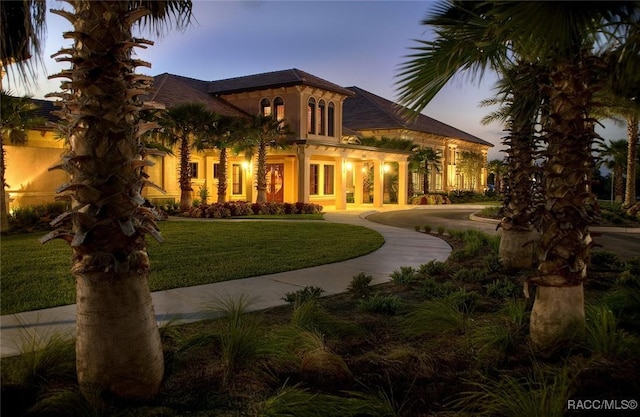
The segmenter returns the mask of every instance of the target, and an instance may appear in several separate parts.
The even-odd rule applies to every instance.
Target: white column
[[[373,162],[374,166],[373,185],[373,191],[374,195],[373,204],[374,207],[383,207],[384,189],[384,178],[383,161],[374,158]]]
[[[407,205],[408,181],[408,161],[398,161],[398,205]]]
[[[336,162],[336,176],[335,180],[336,184],[335,195],[336,196],[335,203],[336,210],[346,210],[346,179],[347,175],[346,170],[346,162],[345,158],[338,157],[335,158]]]
[[[354,204],[363,204],[363,183],[364,175],[363,171],[364,167],[364,162],[358,162],[354,164],[353,171],[355,184],[354,187]]]

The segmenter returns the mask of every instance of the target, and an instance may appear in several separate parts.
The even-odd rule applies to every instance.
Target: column
[[[301,202],[310,203],[310,175],[309,171],[310,157],[305,150],[304,145],[300,145],[302,146],[298,146],[297,159],[298,186],[297,201]]]
[[[373,205],[375,207],[383,207],[384,187],[384,178],[383,161],[374,158],[373,162],[374,166],[373,185],[373,194],[374,192]]]
[[[408,161],[398,161],[398,204],[399,206],[407,204],[408,184]]]
[[[363,189],[364,175],[363,170],[365,169],[364,162],[358,162],[354,164],[353,171],[354,177],[355,186],[354,193],[354,204],[363,204]]]
[[[336,176],[335,180],[336,184],[335,197],[336,195],[335,204],[336,210],[346,210],[346,162],[345,158],[341,157],[335,158],[336,162]]]

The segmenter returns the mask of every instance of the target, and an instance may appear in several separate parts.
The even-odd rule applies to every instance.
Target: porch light
[[[245,171],[249,171],[250,169],[250,165],[248,161],[243,161],[241,165],[242,167]]]
[[[388,173],[390,171],[390,167],[387,163],[383,164],[383,171],[384,173]]]
[[[345,165],[347,170],[351,171],[353,168],[353,164],[350,162],[346,162],[346,164]]]

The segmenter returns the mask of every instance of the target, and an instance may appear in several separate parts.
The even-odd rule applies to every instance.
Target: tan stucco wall
[[[6,145],[6,181],[9,186],[6,190],[9,195],[10,202],[9,209],[33,205],[38,205],[54,201],[56,189],[68,181],[69,177],[65,171],[59,170],[48,171],[49,168],[59,161],[64,151],[64,141],[56,139],[53,132],[29,131],[26,145],[18,146]]]

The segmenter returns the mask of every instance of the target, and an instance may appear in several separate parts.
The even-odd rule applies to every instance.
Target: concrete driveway
[[[420,206],[406,210],[380,212],[369,214],[366,218],[371,221],[403,228],[413,229],[417,226],[431,225],[435,231],[439,225],[449,229],[460,229],[473,228],[489,233],[497,233],[495,224],[469,220],[469,215],[481,209],[473,206]],[[629,233],[630,230],[611,228],[600,228],[594,227],[593,238],[596,245],[596,250],[607,250],[615,252],[627,259],[636,256],[640,256],[640,234],[636,228],[635,233]]]

